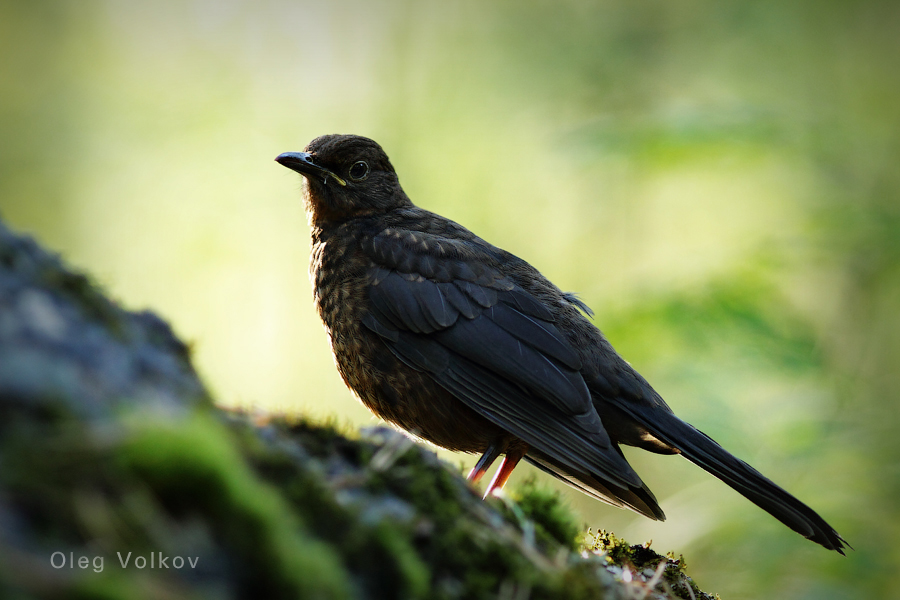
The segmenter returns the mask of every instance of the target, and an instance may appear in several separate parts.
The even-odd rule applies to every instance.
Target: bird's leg
[[[501,489],[505,484],[514,469],[518,463],[525,455],[528,449],[527,445],[521,444],[514,447],[512,451],[507,452],[500,466],[496,472],[485,493],[484,498],[489,496],[497,489]]]
[[[483,476],[493,463],[506,449],[509,442],[501,439],[496,439],[490,443],[486,450],[475,466],[468,475],[467,479],[473,483],[477,483]]]

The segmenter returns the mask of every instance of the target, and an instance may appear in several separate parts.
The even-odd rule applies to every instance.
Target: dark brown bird
[[[817,513],[690,425],[677,418],[651,386],[619,356],[599,330],[582,313],[590,310],[574,296],[563,292],[525,261],[483,240],[455,222],[414,206],[399,184],[398,177],[382,148],[371,139],[350,135],[326,135],[313,140],[304,151],[280,154],[275,160],[305,177],[304,200],[312,231],[311,274],[316,305],[330,337],[333,352],[343,380],[376,415],[424,439],[451,450],[483,454],[469,477],[476,482],[500,455],[505,456],[487,492],[502,486],[521,458],[601,501],[659,520],[666,518],[650,490],[626,461],[618,445],[625,444],[662,454],[682,454],[802,535],[842,554],[845,542]]]

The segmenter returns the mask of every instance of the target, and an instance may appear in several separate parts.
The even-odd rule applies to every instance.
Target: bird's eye
[[[363,161],[358,161],[352,165],[349,171],[349,175],[352,180],[359,181],[363,180],[367,175],[369,171],[369,168],[367,163]]]

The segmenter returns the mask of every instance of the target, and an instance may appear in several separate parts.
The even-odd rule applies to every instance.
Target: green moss
[[[84,576],[75,584],[69,593],[69,597],[73,600],[142,600],[151,596],[146,591],[147,581],[141,577],[127,576],[122,574],[104,573],[100,575],[90,574]],[[175,600],[189,597],[184,594],[178,594],[172,589],[168,589],[166,597]]]
[[[318,422],[293,416],[285,416],[273,420],[271,424],[280,426],[289,437],[301,440],[304,450],[312,455],[321,457],[336,452],[355,463],[359,463],[362,458],[360,452],[368,454],[364,460],[371,458],[371,450],[354,440],[355,434],[350,428],[343,427],[334,419]]]
[[[162,414],[119,424],[99,447],[91,438],[93,430],[70,420],[50,426],[24,421],[4,440],[0,450],[24,457],[3,474],[18,504],[31,507],[34,522],[45,523],[43,537],[79,545],[82,531],[92,531],[92,544],[144,554],[163,545],[200,557],[206,565],[219,565],[202,577],[229,578],[229,588],[240,594],[263,594],[269,597],[478,598],[528,594],[530,598],[597,598],[616,581],[603,570],[615,564],[654,569],[662,558],[647,547],[631,546],[606,531],[591,539],[590,550],[606,555],[585,560],[570,551],[575,522],[556,494],[528,482],[507,499],[482,502],[457,475],[422,448],[397,444],[395,437],[381,443],[348,440],[329,427],[274,421],[261,427],[237,416],[185,412],[176,416]],[[81,597],[135,597],[131,580],[166,590],[180,574],[121,570],[113,554],[107,557],[107,571],[120,572],[127,580],[90,575],[75,582],[72,592]],[[682,564],[671,560],[666,572],[671,589],[677,590]],[[203,583],[181,584],[169,595],[203,594]],[[32,444],[41,439],[41,451],[25,455],[19,448]],[[392,458],[387,468],[371,458],[388,451]],[[197,543],[196,526],[210,539]]]
[[[396,583],[387,589],[388,595],[395,595],[402,597],[425,598],[429,589],[431,577],[430,569],[424,564],[410,543],[408,532],[397,529],[388,523],[383,523],[374,529],[373,533],[383,557],[388,559],[382,567],[382,576],[387,581],[392,581]]]
[[[115,306],[111,301],[101,294],[89,277],[83,274],[64,270],[56,261],[44,264],[39,275],[39,281],[41,285],[52,290],[60,296],[69,298],[75,306],[79,307],[89,319],[103,325],[114,337],[121,337],[125,330],[124,321],[126,314]]]
[[[19,507],[28,515],[31,526],[40,537],[69,541],[79,539],[79,527],[73,495],[74,489],[90,487],[96,478],[96,453],[88,446],[82,427],[69,421],[64,410],[54,411],[53,416],[41,409],[38,415],[13,415],[4,422],[3,434],[0,438],[0,456],[17,458],[3,461],[4,465],[0,472],[0,480],[8,502]]]
[[[320,430],[312,423],[288,425],[275,421],[261,427],[245,419],[210,412],[184,413],[121,422],[98,447],[92,429],[71,421],[38,427],[25,421],[5,440],[0,450],[22,456],[18,448],[40,439],[42,445],[3,475],[21,502],[46,518],[45,537],[147,554],[162,544],[201,556],[205,565],[219,565],[186,587],[178,573],[122,571],[113,556],[107,557],[107,570],[118,571],[125,579],[90,574],[70,588],[76,597],[135,598],[134,588],[170,589],[172,597],[204,593],[204,576],[212,583],[226,577],[236,594],[273,597],[376,598],[490,598],[523,595],[533,598],[597,598],[617,582],[604,571],[615,564],[654,569],[662,558],[647,547],[632,546],[605,532],[591,538],[590,550],[605,555],[584,560],[570,550],[575,527],[572,516],[556,495],[529,482],[509,498],[483,503],[455,473],[419,447],[399,445],[394,438],[381,443],[348,440],[330,428]],[[677,592],[683,565],[673,560],[667,565],[667,580]],[[391,451],[391,464],[372,467],[372,457]],[[197,543],[197,526],[209,539]],[[92,531],[91,538],[79,539],[82,531]]]
[[[179,424],[156,422],[135,425],[129,438],[120,449],[118,457],[122,464],[150,484],[162,503],[176,515],[199,511],[206,514],[216,528],[216,532],[238,555],[235,562],[239,571],[246,575],[245,591],[280,597],[301,596],[344,598],[350,595],[349,579],[334,551],[309,535],[276,489],[258,478],[235,448],[234,438],[227,429],[208,416],[198,415]]]
[[[590,552],[602,555],[608,564],[629,569],[637,574],[655,572],[663,562],[665,566],[661,580],[675,597],[687,599],[711,600],[718,597],[702,592],[685,571],[685,563],[683,557],[676,559],[672,553],[662,556],[651,549],[649,542],[642,545],[629,545],[625,540],[618,538],[611,532],[601,530],[595,535],[588,529],[585,541],[585,549]]]
[[[403,471],[409,472],[409,465],[386,471],[369,467],[379,449],[376,445],[364,440],[351,440],[344,436],[332,422],[320,424],[294,418],[274,418],[264,425],[268,445],[259,444],[259,430],[248,429],[245,422],[235,419],[231,426],[254,437],[247,446],[254,468],[277,487],[296,510],[306,516],[309,530],[339,552],[345,564],[351,566],[359,586],[368,597],[425,597],[430,586],[431,572],[413,545],[412,525],[391,516],[390,509],[406,508],[410,513],[414,510],[390,493],[391,488],[403,487]],[[347,496],[343,504],[337,501],[335,490],[326,483],[324,469],[341,471],[344,479],[337,484]],[[401,446],[399,456],[406,454]]]
[[[604,530],[600,530],[595,534],[589,529],[586,535],[585,546],[588,551],[605,555],[606,560],[611,564],[621,565],[630,563],[632,548],[624,539],[617,538],[614,533]]]
[[[559,492],[538,486],[534,478],[529,478],[513,492],[512,498],[524,517],[534,524],[535,533],[539,540],[553,541],[571,550],[576,549],[582,529],[577,523],[576,518],[569,507],[565,505]]]

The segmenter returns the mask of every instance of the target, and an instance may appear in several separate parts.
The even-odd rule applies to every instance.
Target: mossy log
[[[683,572],[682,562],[640,546],[629,546],[609,534],[585,535],[556,496],[529,484],[509,496],[482,501],[457,470],[403,435],[385,427],[349,433],[299,418],[250,415],[217,409],[191,365],[189,349],[162,319],[149,312],[127,312],[103,295],[84,275],[73,272],[29,238],[14,235],[0,223],[0,598],[448,598],[706,598]]]

